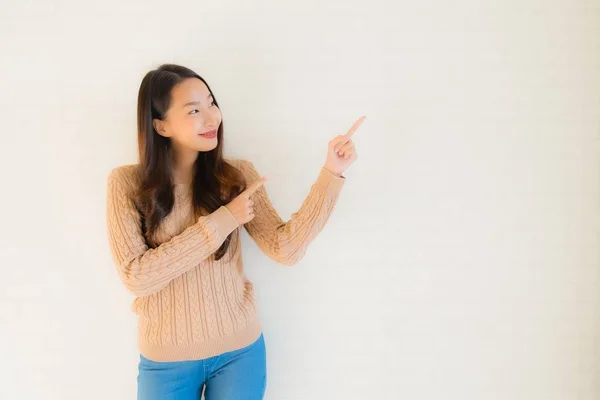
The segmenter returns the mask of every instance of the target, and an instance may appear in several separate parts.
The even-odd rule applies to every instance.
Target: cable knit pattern
[[[233,231],[240,229],[238,222],[224,205],[209,214],[194,218],[191,200],[192,191],[190,185],[178,184],[173,186],[175,202],[172,212],[162,221],[157,231],[158,247],[149,249],[142,233],[141,217],[132,199],[139,186],[138,165],[123,165],[112,170],[107,180],[107,228],[110,247],[117,273],[127,289],[136,296],[131,307],[138,316],[138,348],[144,356],[155,361],[179,361],[203,359],[247,346],[257,339],[262,331],[253,284],[244,273],[239,236],[232,241],[225,256],[220,260],[215,260],[213,254]],[[253,194],[255,218],[243,226],[264,254],[282,265],[293,265],[303,257],[309,244],[323,228],[334,208],[345,180],[322,168],[300,208],[287,221],[283,221],[274,208],[263,185]],[[261,178],[251,161],[227,159],[242,172],[249,185]]]

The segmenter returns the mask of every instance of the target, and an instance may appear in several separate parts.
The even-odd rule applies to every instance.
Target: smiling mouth
[[[215,130],[211,130],[213,131],[206,132],[199,135],[200,136],[206,137],[210,137],[211,138],[216,136],[217,135],[217,131]]]

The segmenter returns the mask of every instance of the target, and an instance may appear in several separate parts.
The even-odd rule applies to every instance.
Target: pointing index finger
[[[267,179],[263,176],[261,179],[255,182],[250,186],[246,189],[245,189],[243,193],[248,197],[255,193],[261,186],[263,186]]]
[[[366,116],[362,116],[356,121],[350,129],[345,135],[347,137],[352,137],[352,136],[360,126],[362,123],[366,118]]]

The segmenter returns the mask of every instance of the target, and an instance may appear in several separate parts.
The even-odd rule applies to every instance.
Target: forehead
[[[172,90],[172,98],[174,103],[178,104],[182,104],[193,101],[205,102],[210,93],[208,88],[199,78],[187,78],[175,86]]]

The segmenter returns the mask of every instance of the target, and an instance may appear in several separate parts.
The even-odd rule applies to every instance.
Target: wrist
[[[332,174],[338,177],[341,177],[341,173],[336,172],[334,171],[330,168],[326,166],[323,166],[323,168]]]

